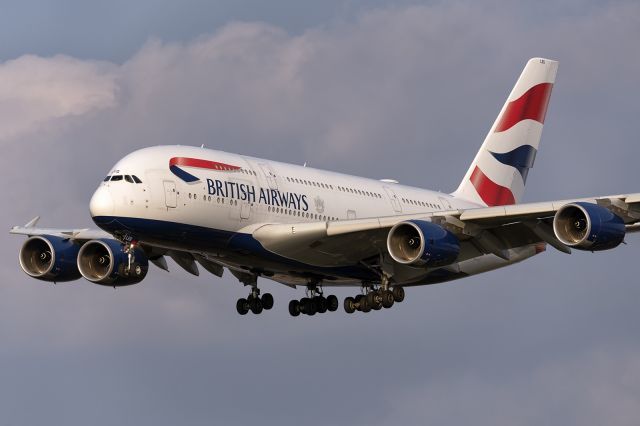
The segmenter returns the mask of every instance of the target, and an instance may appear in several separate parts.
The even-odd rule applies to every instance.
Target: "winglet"
[[[40,220],[40,216],[36,216],[26,224],[25,223],[24,228],[31,228],[35,227],[39,220]]]

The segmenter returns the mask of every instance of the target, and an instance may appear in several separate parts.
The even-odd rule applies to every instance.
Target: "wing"
[[[14,226],[9,232],[12,234],[16,234],[30,236],[48,235],[82,242],[94,239],[113,238],[111,235],[101,230],[91,229],[86,228],[80,229],[39,228],[35,227],[40,218],[41,217],[37,216],[23,226]]]
[[[467,258],[486,253],[492,253],[507,260],[509,249],[526,245],[544,242],[566,253],[570,253],[571,249],[557,239],[551,226],[555,213],[562,207],[570,203],[579,202],[594,203],[609,210],[624,220],[626,232],[640,231],[640,193],[632,194],[556,201],[470,209],[432,212],[419,214],[340,221],[286,224],[264,224],[248,230],[267,250],[290,259],[318,266],[339,266],[352,265],[386,252],[386,240],[389,230],[396,224],[407,220],[422,219],[437,223],[454,233],[465,248],[464,253]]]

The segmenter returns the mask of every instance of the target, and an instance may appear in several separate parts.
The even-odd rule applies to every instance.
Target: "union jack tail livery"
[[[540,140],[548,104],[557,71],[558,62],[548,59],[534,58],[529,60],[484,141],[459,187],[452,195],[487,206],[495,206],[515,204],[521,202],[529,169],[533,166]]]

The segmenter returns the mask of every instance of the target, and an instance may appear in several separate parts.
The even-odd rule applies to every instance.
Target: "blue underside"
[[[213,253],[225,253],[225,260],[240,266],[245,266],[256,272],[267,276],[271,273],[284,273],[296,277],[317,278],[326,280],[349,279],[360,281],[375,282],[379,281],[379,276],[366,267],[358,265],[339,267],[321,267],[305,264],[273,253],[265,249],[252,235],[166,221],[126,217],[100,216],[92,218],[98,227],[112,234],[125,233],[138,240],[149,244],[187,251],[199,251]],[[411,285],[429,284],[446,281],[464,276],[444,270],[435,270],[425,279]]]

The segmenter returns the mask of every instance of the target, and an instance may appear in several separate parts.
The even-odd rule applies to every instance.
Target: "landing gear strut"
[[[266,293],[260,297],[260,289],[256,286],[252,286],[251,292],[247,298],[239,298],[236,304],[237,312],[241,315],[245,315],[250,311],[254,314],[258,315],[264,310],[270,310],[274,304],[273,296],[269,293]]]
[[[339,305],[339,301],[335,295],[330,295],[325,298],[323,294],[322,288],[314,285],[309,285],[306,290],[307,296],[299,300],[291,300],[289,303],[289,311],[290,315],[296,317],[301,314],[305,314],[311,316],[317,313],[324,313],[328,311],[333,312],[337,310]]]

